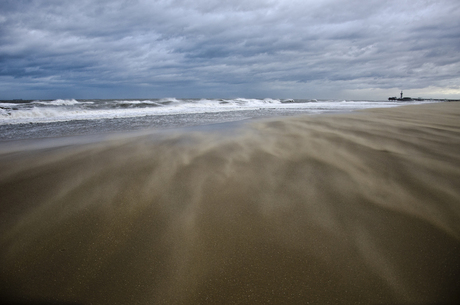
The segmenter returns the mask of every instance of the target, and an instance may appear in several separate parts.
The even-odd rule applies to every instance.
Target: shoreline
[[[101,131],[75,134],[74,133],[34,138],[28,132],[28,137],[16,139],[0,139],[0,154],[11,152],[25,150],[57,149],[61,147],[76,147],[80,145],[89,145],[109,143],[112,141],[125,140],[140,138],[144,136],[155,136],[162,137],[169,134],[176,134],[198,132],[210,132],[218,133],[224,131],[229,128],[236,128],[242,125],[249,126],[255,122],[261,122],[289,118],[320,118],[329,119],[331,116],[336,117],[348,116],[353,117],[356,115],[369,115],[372,113],[378,113],[382,111],[390,110],[389,113],[394,113],[390,109],[410,108],[428,105],[435,105],[442,104],[445,102],[437,102],[433,103],[412,105],[405,105],[393,107],[362,109],[351,111],[332,111],[324,113],[312,113],[300,111],[273,111],[267,110],[262,113],[259,111],[237,111],[237,116],[231,116],[228,121],[223,121],[212,119],[212,117],[220,117],[221,113],[198,114],[195,116],[205,116],[210,115],[211,118],[209,122],[192,123],[188,124],[182,122],[163,125],[160,122],[152,123],[150,127],[143,127],[138,129],[124,130],[115,130],[109,129],[105,131]],[[92,125],[99,125],[98,121],[90,121],[85,120],[81,121],[62,122],[64,124],[72,123],[70,124],[84,125],[88,123]],[[59,122],[54,123],[40,123],[40,125],[49,125],[51,129],[57,124],[62,124]],[[182,116],[186,119],[193,121],[193,116],[187,115],[171,115],[174,116]],[[155,116],[146,116],[141,119],[150,122]],[[123,122],[127,118],[115,119]],[[225,115],[229,113],[222,113]]]
[[[312,108],[276,108],[264,107],[256,109],[248,110],[243,109],[239,110],[198,113],[166,114],[151,115],[105,119],[85,119],[50,122],[34,123],[8,124],[0,125],[0,143],[5,141],[35,138],[55,138],[65,136],[81,135],[104,134],[114,134],[122,132],[149,129],[172,129],[182,127],[195,126],[242,120],[250,118],[257,118],[311,114],[313,115],[331,113],[347,113],[356,110],[352,100],[350,104],[337,101],[324,106],[314,106],[318,103],[304,103],[312,106]],[[392,106],[400,106],[395,103],[391,103]],[[289,103],[285,105],[295,105]]]
[[[32,124],[0,125],[0,145],[5,142],[12,141],[18,141],[30,139],[39,139],[81,136],[108,135],[128,132],[139,132],[151,130],[161,130],[186,128],[199,126],[241,121],[249,119],[269,117],[297,115],[297,113],[308,112],[301,110],[282,110],[261,109],[257,110],[246,110],[223,112],[215,112],[192,114],[153,115],[140,117],[128,118],[122,118],[95,120],[80,120],[60,122],[40,123],[34,123],[41,129],[50,130],[44,136],[42,130],[35,131],[27,129]],[[26,128],[23,133],[18,133],[17,129]],[[107,122],[110,122],[106,128]]]

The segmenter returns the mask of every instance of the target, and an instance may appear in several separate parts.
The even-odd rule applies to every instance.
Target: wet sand
[[[274,118],[236,124],[219,130],[191,129],[115,137],[100,142],[54,145],[0,147],[0,297],[11,302],[30,303],[45,302],[91,304],[459,304],[460,268],[460,104],[452,102],[369,110],[348,114]]]

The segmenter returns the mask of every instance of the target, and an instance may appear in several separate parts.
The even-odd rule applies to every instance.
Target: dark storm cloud
[[[25,95],[39,94],[52,98],[57,94],[67,94],[71,97],[116,97],[112,94],[136,97],[145,96],[186,96],[333,97],[369,90],[382,90],[400,88],[439,92],[459,96],[460,44],[459,23],[460,5],[457,0],[429,1],[304,1],[247,0],[217,1],[212,0],[112,1],[24,1],[1,1],[0,9],[0,94],[7,98],[15,97],[19,89]]]

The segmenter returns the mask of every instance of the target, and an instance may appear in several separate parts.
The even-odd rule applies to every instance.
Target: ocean
[[[416,101],[406,102],[384,101],[321,100],[311,99],[246,99],[242,98],[232,99],[186,99],[165,98],[161,99],[129,99],[84,100],[68,99],[46,100],[20,100],[0,101],[0,140],[7,140],[31,138],[37,138],[130,131],[143,129],[184,127],[236,121],[255,118],[304,114],[319,114],[339,112],[348,112],[361,109],[392,107],[408,104],[426,103],[434,101]]]
[[[0,104],[0,302],[7,304],[460,304],[460,102],[433,102],[343,101],[257,99],[211,100],[161,99],[157,100],[89,100],[5,101]]]

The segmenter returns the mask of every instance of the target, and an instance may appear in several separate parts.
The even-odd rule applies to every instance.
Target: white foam
[[[180,100],[179,100],[175,98],[162,98],[164,99],[160,99],[158,103],[161,104],[179,104],[185,102]]]
[[[68,105],[74,105],[82,103],[74,99],[67,100],[61,99],[56,99],[58,100],[48,101],[35,101],[32,103],[36,104],[49,105],[55,106]],[[94,103],[92,102],[82,102],[85,103]]]
[[[0,109],[3,107],[15,107],[19,105],[16,103],[2,103],[4,102],[0,103]]]
[[[117,100],[113,103],[124,105],[131,105],[129,104],[135,105],[139,105],[141,104],[163,106],[157,102],[149,100]]]

